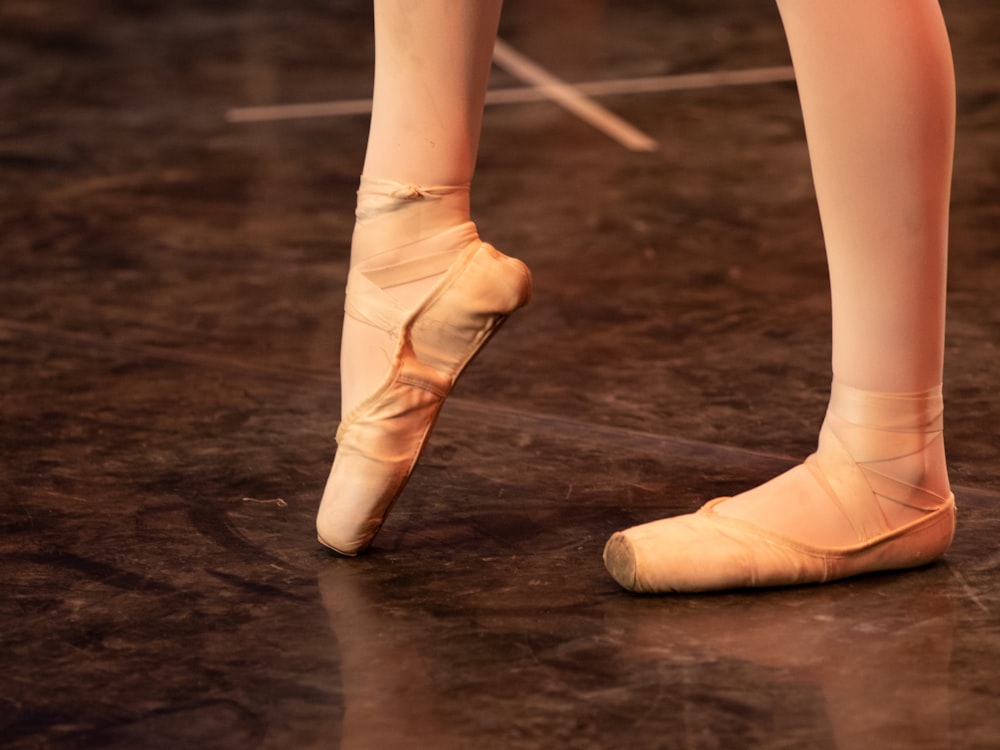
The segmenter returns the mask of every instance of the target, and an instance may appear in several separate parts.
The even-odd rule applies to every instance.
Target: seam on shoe
[[[401,374],[394,382],[402,384],[430,393],[443,399],[447,397],[451,389],[446,389],[432,382],[413,375]]]

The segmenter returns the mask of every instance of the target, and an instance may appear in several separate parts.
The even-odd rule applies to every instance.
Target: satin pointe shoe
[[[719,498],[705,505],[696,513],[652,522],[612,535],[605,548],[604,560],[609,573],[623,588],[638,593],[702,592],[757,587],[772,587],[825,582],[871,572],[911,568],[927,564],[941,557],[950,545],[955,525],[954,500],[930,515],[903,527],[876,536],[855,545],[836,548],[824,548],[803,544],[742,521],[721,516],[713,512],[713,507],[728,498]]]
[[[405,310],[380,288],[393,280],[381,278],[378,286],[365,273],[351,273],[348,283],[346,312],[391,333],[397,344],[388,374],[380,386],[342,421],[337,433],[338,447],[316,520],[319,542],[342,555],[354,556],[369,546],[412,472],[442,406],[463,369],[510,314],[530,301],[531,274],[524,264],[497,251],[487,243],[477,241],[465,248],[431,292],[413,310]]]
[[[925,565],[941,557],[951,544],[955,528],[956,512],[953,493],[922,517],[893,529],[883,517],[866,475],[832,436],[823,436],[822,453],[812,454],[805,464],[847,518],[855,532],[856,541],[843,546],[823,547],[784,536],[741,519],[730,518],[715,511],[728,497],[714,499],[694,513],[650,522],[614,534],[605,546],[604,559],[607,570],[623,588],[639,593],[699,592],[757,587],[771,587],[825,582],[871,572],[904,569]],[[842,503],[837,497],[870,498],[870,502]]]

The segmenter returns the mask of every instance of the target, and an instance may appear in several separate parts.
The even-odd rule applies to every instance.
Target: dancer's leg
[[[954,122],[954,86],[949,45],[937,0],[826,0],[806,3],[799,0],[778,0],[796,70],[829,263],[833,306],[833,369],[836,386],[890,394],[928,394],[935,403],[942,377],[948,213]],[[925,447],[902,450],[883,434],[868,435],[856,429],[857,439],[867,440],[860,453],[901,455],[888,469],[942,496],[949,494],[942,439],[934,439]],[[759,512],[762,499],[759,492],[740,503],[727,503],[719,512],[749,520]],[[769,507],[773,527],[787,534],[802,528],[807,521]],[[920,512],[899,503],[884,503],[886,512],[896,524],[916,518]],[[867,424],[864,405],[858,414],[832,414],[827,425],[836,432],[846,418]],[[846,544],[850,538],[837,534],[827,541]],[[791,505],[775,493],[772,502]],[[919,410],[941,407],[914,405]]]
[[[833,391],[817,452],[807,463],[754,490],[714,504],[693,517],[664,520],[614,536],[605,557],[614,576],[629,588],[664,590],[776,584],[818,580],[888,567],[907,567],[937,557],[947,545],[953,521],[941,430],[941,401],[947,225],[954,124],[954,87],[950,51],[937,0],[779,0],[798,81],[830,267],[833,314]],[[709,565],[696,551],[714,544]],[[694,557],[686,562],[677,555],[681,547]],[[895,534],[896,542],[878,541]]]
[[[420,185],[467,185],[472,177],[478,148],[486,90],[502,0],[388,0],[374,0],[376,47],[375,84],[369,140],[364,163],[364,175]]]
[[[372,120],[356,214],[341,355],[342,415],[337,454],[317,520],[320,541],[338,551],[353,555],[370,542],[410,473],[442,403],[464,366],[506,314],[527,301],[531,280],[524,266],[482,243],[469,215],[469,187],[478,146],[484,101],[501,0],[375,0],[376,68]]]
[[[886,392],[917,392],[940,385],[942,375],[947,234],[954,128],[954,80],[949,43],[937,0],[811,0],[778,0],[794,62],[828,256],[833,297],[833,370],[838,380],[858,389]]]

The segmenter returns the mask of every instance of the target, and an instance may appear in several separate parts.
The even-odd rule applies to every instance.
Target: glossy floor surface
[[[829,386],[829,303],[821,239],[794,83],[780,78],[789,60],[777,12],[769,1],[507,3],[500,36],[511,47],[573,84],[778,68],[777,81],[601,95],[598,103],[656,142],[654,151],[633,151],[547,100],[495,104],[488,109],[474,200],[482,235],[534,268],[536,297],[475,362],[447,407],[421,466],[369,555],[340,559],[316,544],[312,522],[333,453],[339,408],[337,358],[354,197],[368,123],[364,113],[246,121],[240,108],[368,98],[373,53],[368,4],[343,0],[141,3],[134,0],[6,0],[0,4],[0,579],[0,746],[14,748],[984,748],[1000,746],[1000,463],[996,459],[1000,366],[1000,48],[995,42],[1000,6],[946,1],[960,82],[947,373],[948,444],[961,524],[946,561],[922,570],[789,590],[657,598],[624,594],[604,573],[599,552],[611,531],[759,483],[811,452]],[[492,87],[523,89],[525,84],[498,66]]]

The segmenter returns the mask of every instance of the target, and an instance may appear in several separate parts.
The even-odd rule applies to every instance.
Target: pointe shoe
[[[795,540],[743,520],[724,516],[714,509],[730,497],[717,498],[692,514],[658,520],[615,533],[606,544],[603,557],[607,570],[623,588],[639,593],[697,592],[819,583],[871,572],[913,568],[941,558],[950,545],[955,529],[956,512],[953,493],[937,508],[907,524],[892,529],[878,510],[878,503],[863,472],[841,446],[827,438],[824,457],[815,454],[805,461],[856,530],[857,542],[840,547],[822,547]],[[870,497],[870,502],[857,502],[848,509],[837,498],[833,485],[840,487],[844,497]]]
[[[771,587],[825,582],[871,572],[918,567],[938,559],[949,547],[955,528],[955,507],[953,496],[946,505],[921,519],[858,544],[837,548],[824,548],[803,544],[742,521],[715,514],[712,507],[729,498],[719,498],[708,503],[696,513],[652,522],[612,535],[604,550],[605,565],[612,577],[624,588],[637,593],[701,592],[757,587]]]
[[[337,433],[338,447],[317,517],[318,539],[322,544],[343,555],[355,556],[370,544],[412,472],[442,406],[461,372],[511,312],[530,301],[531,274],[524,264],[497,251],[489,244],[478,242],[466,248],[424,300],[411,311],[405,311],[362,274],[351,275],[348,286],[347,301],[348,314],[359,315],[394,335],[397,347],[388,374],[380,386],[342,421]]]

